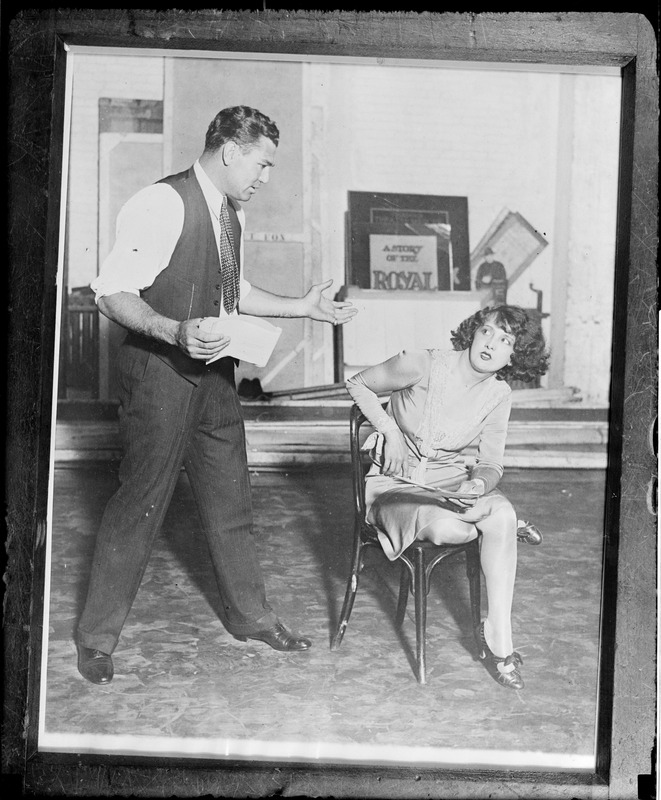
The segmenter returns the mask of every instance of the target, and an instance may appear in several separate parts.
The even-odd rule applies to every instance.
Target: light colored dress
[[[347,381],[347,390],[377,431],[365,443],[373,462],[366,478],[366,498],[367,520],[377,528],[384,552],[393,561],[416,539],[430,539],[438,543],[439,520],[459,519],[466,523],[466,540],[477,536],[474,526],[490,512],[489,497],[500,493],[496,487],[503,473],[503,458],[511,405],[511,390],[507,383],[491,375],[468,390],[451,390],[449,380],[462,353],[452,350],[429,350],[424,351],[405,351],[383,363],[357,374]],[[479,478],[484,482],[486,491],[471,508],[460,511],[444,502],[440,496],[421,488],[409,486],[381,473],[380,469],[385,430],[391,423],[395,421],[404,435],[408,448],[408,477],[419,483],[454,490],[465,480]],[[391,391],[389,402],[384,412],[377,393]],[[475,441],[478,445],[475,459],[468,457],[466,451]]]

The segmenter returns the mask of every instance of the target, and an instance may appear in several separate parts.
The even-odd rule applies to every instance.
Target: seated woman
[[[345,384],[351,396],[377,432],[370,444],[373,463],[366,478],[367,520],[377,528],[384,552],[393,561],[415,540],[427,540],[439,544],[466,542],[481,533],[481,562],[488,602],[488,614],[478,630],[482,648],[480,656],[498,682],[509,688],[522,689],[521,657],[512,646],[511,612],[517,561],[517,515],[507,498],[496,488],[503,474],[503,459],[511,402],[511,389],[506,380],[529,381],[547,372],[549,357],[540,324],[522,308],[506,305],[481,310],[460,324],[450,337],[454,349],[405,351],[350,378]],[[462,498],[451,499],[397,480],[401,478],[462,494]],[[466,448],[477,439],[477,455],[472,469],[467,462]],[[382,407],[378,394],[392,393],[385,411]]]

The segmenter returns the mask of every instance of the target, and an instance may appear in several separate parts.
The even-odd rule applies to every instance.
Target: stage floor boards
[[[516,693],[497,684],[474,657],[463,557],[436,570],[429,599],[427,656],[428,684],[419,686],[414,677],[415,631],[412,600],[401,632],[393,627],[399,569],[374,550],[368,556],[353,613],[341,647],[332,653],[328,645],[341,607],[350,560],[352,525],[350,474],[346,465],[252,474],[257,542],[271,603],[290,627],[314,639],[310,652],[283,655],[258,642],[238,643],[218,621],[215,584],[187,479],[183,472],[136,600],[114,655],[116,678],[104,688],[87,683],[77,672],[73,632],[83,602],[95,534],[104,506],[116,483],[116,465],[107,462],[55,468],[47,652],[41,742],[43,750],[81,752],[160,752],[217,757],[261,758],[302,760],[350,758],[418,759],[426,750],[435,764],[453,753],[474,763],[503,758],[515,765],[550,757],[565,765],[593,759],[597,691],[605,473],[599,470],[509,470],[500,486],[524,518],[533,519],[545,534],[543,546],[520,545],[513,619],[516,646],[524,658],[525,690]]]

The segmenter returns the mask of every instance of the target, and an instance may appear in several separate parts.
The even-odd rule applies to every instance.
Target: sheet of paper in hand
[[[219,318],[205,318],[200,325],[202,330],[217,332],[221,332],[231,338],[229,345],[218,354],[205,362],[209,364],[220,358],[231,357],[262,367],[266,365],[280,336],[282,329],[273,325],[266,320],[248,315],[234,315],[229,317]]]
[[[477,499],[477,495],[466,494],[448,490],[441,487],[428,485],[419,483],[400,476],[392,476],[397,480],[406,484],[419,487],[431,492],[434,492],[444,497],[455,499]]]

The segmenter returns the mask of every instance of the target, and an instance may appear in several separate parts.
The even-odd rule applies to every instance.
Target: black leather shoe
[[[248,639],[258,640],[264,642],[276,650],[281,651],[303,651],[309,649],[312,643],[309,639],[295,635],[288,631],[282,623],[276,622],[273,627],[245,635],[235,635],[235,638],[240,641],[245,641]]]
[[[517,540],[531,545],[538,545],[542,543],[543,537],[541,533],[537,527],[528,521],[518,520],[517,536]]]
[[[96,684],[108,684],[112,679],[114,675],[114,669],[111,655],[105,653],[99,650],[87,648],[79,644],[77,645],[78,657],[78,670],[83,677],[89,681]]]

